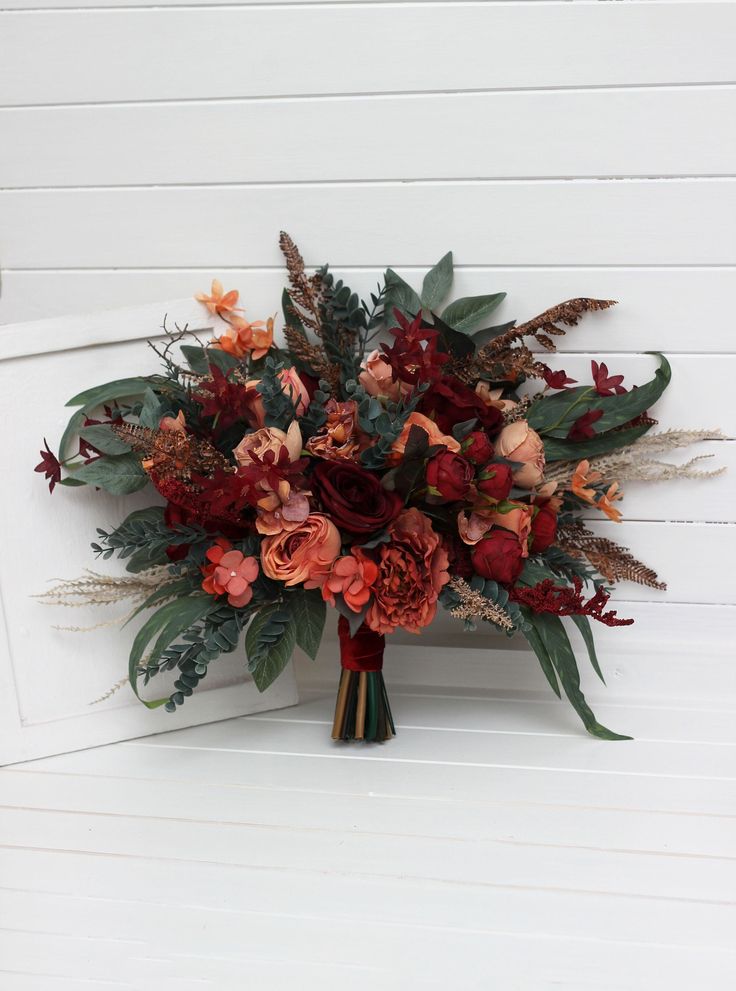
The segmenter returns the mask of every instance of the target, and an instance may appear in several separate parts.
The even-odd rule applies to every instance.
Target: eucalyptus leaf
[[[455,301],[445,308],[441,315],[443,321],[457,331],[470,334],[477,325],[496,309],[506,296],[505,292],[469,297],[464,297]]]
[[[421,303],[424,308],[431,311],[438,307],[446,297],[451,287],[453,279],[453,256],[451,250],[424,276],[421,296]]]

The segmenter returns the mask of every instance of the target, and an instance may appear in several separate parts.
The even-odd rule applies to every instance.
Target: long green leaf
[[[62,462],[68,455],[68,449],[74,437],[78,436],[85,419],[85,413],[81,410],[76,410],[70,418],[61,438],[59,446],[59,458]]]
[[[80,406],[86,412],[113,400],[127,397],[142,396],[149,384],[149,379],[140,377],[116,380],[93,387],[78,394],[67,402],[65,406]]]
[[[612,732],[598,722],[587,703],[580,686],[580,678],[573,650],[562,622],[558,616],[547,613],[532,613],[530,620],[539,637],[556,672],[564,691],[589,733],[601,739],[612,740],[623,740],[632,738]]]
[[[532,622],[532,615],[530,610],[522,608],[522,612],[529,623],[524,630],[523,633],[536,655],[545,676],[552,689],[559,699],[561,696],[561,692],[555,671],[546,649]]]
[[[143,488],[148,482],[148,476],[141,466],[139,458],[133,452],[117,456],[105,456],[76,470],[73,476],[76,480],[99,487],[114,495],[122,495],[129,494]]]
[[[297,589],[289,593],[284,604],[288,605],[296,632],[296,643],[311,659],[315,661],[321,641],[326,618],[326,605],[319,589],[308,590],[304,589]]]
[[[586,615],[577,615],[573,614],[570,617],[580,632],[584,640],[592,667],[602,682],[605,684],[605,680],[598,661],[593,634],[590,622]]]
[[[118,455],[126,453],[130,450],[130,446],[113,432],[111,426],[107,424],[100,424],[82,428],[79,432],[80,436],[97,450],[108,455]]]
[[[215,604],[210,596],[200,595],[183,598],[179,598],[163,606],[152,615],[140,629],[134,640],[129,657],[129,680],[137,697],[149,708],[156,708],[168,702],[168,697],[149,701],[141,698],[137,684],[137,673],[147,647],[155,637],[156,643],[151,654],[153,660],[190,627],[204,616]]]
[[[548,437],[544,438],[545,458],[547,462],[574,460],[594,457],[631,444],[650,429],[651,425],[646,423],[635,427],[607,432],[596,436],[588,440],[578,442],[562,440]]]
[[[135,610],[126,620],[123,625],[126,625],[142,612],[153,607],[153,606],[166,599],[183,595],[192,589],[192,582],[191,578],[180,578],[180,579],[170,582],[154,590]]]
[[[479,323],[485,319],[503,300],[506,296],[505,292],[461,298],[448,305],[441,314],[442,320],[456,330],[465,333],[472,333]]]
[[[451,251],[446,254],[440,260],[424,277],[421,295],[421,303],[424,308],[431,311],[437,308],[446,297],[451,287],[453,279],[453,255]]]
[[[284,669],[291,658],[296,642],[296,630],[290,615],[279,602],[259,609],[247,628],[245,642],[249,670],[259,691],[264,692]]]

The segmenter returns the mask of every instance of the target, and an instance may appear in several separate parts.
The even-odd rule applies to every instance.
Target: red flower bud
[[[439,453],[428,462],[426,470],[426,482],[430,491],[427,498],[429,502],[453,502],[461,499],[468,493],[473,477],[473,468],[465,458],[455,453],[446,450]]]
[[[557,521],[557,514],[547,505],[542,505],[534,516],[531,526],[531,552],[538,553],[545,550],[552,545],[556,537]]]
[[[513,482],[511,466],[500,462],[487,465],[480,474],[477,481],[477,487],[479,491],[489,498],[500,501],[507,498],[511,490]]]
[[[471,432],[462,443],[461,449],[464,456],[475,465],[485,465],[490,461],[494,453],[494,446],[485,432],[478,430]]]
[[[505,584],[512,584],[519,576],[523,568],[522,548],[516,535],[509,531],[500,528],[491,530],[488,536],[483,539],[472,549],[472,561],[475,572],[485,578]]]

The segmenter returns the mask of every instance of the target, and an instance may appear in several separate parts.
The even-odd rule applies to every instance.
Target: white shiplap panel
[[[716,88],[627,89],[580,92],[484,93],[303,100],[9,109],[0,111],[0,177],[4,187],[332,181],[459,178],[732,175],[736,159],[736,87]],[[349,140],[313,141],[327,118],[333,135],[381,136],[381,140]],[[407,136],[411,133],[434,136],[430,155],[425,142]],[[571,121],[580,140],[570,140]],[[309,148],[309,154],[294,154],[294,148]]]
[[[0,91],[4,105],[341,93],[691,83],[731,83],[736,82],[731,41],[736,24],[736,9],[731,3],[690,2],[645,4],[431,4],[424,6],[392,4],[302,6],[46,11],[4,14],[0,38]],[[29,45],[42,72],[27,72],[27,49]],[[407,141],[421,136],[407,119]]]
[[[581,296],[617,299],[619,306],[589,318],[557,342],[560,351],[635,352],[644,348],[666,352],[735,352],[736,339],[724,313],[736,282],[736,268],[721,268],[468,268],[457,249],[453,298],[505,290],[508,296],[497,311],[498,322],[527,319],[561,300]],[[1,270],[0,324],[56,317],[64,314],[154,303],[190,296],[208,286],[213,275],[241,292],[241,301],[252,319],[277,312],[286,278],[285,269],[222,269],[214,266],[210,269],[161,269]],[[383,276],[383,268],[352,269],[339,266],[340,245],[334,245],[323,261],[329,261],[333,270],[365,298]],[[414,286],[420,286],[426,268],[398,268],[399,273]],[[395,247],[387,243],[386,264]],[[443,251],[454,247],[449,235]]]
[[[549,182],[381,183],[367,186],[350,184],[289,186],[210,187],[68,191],[11,191],[0,194],[0,225],[6,241],[4,264],[9,268],[279,265],[277,232],[285,226],[301,244],[307,265],[319,264],[332,253],[334,265],[432,265],[452,245],[466,264],[497,265],[595,264],[718,265],[736,262],[736,180],[584,181]]]

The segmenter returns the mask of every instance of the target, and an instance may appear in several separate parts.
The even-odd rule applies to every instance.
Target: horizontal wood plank
[[[11,191],[0,193],[0,222],[6,242],[4,263],[9,268],[195,266],[279,266],[278,231],[287,226],[301,245],[307,265],[318,265],[332,253],[334,266],[431,265],[452,246],[465,265],[547,265],[552,257],[558,265],[719,265],[736,263],[736,180],[623,181],[494,182],[279,186],[63,191]],[[401,235],[392,239],[392,258],[386,258],[386,226]]]
[[[306,101],[302,100],[13,109],[0,111],[0,182],[6,188],[168,184],[445,179],[733,175],[736,156],[736,87],[477,94],[452,94]],[[312,141],[327,117],[334,135],[382,135],[381,141]],[[424,141],[407,140],[407,121],[414,133],[441,136],[428,155]],[[310,147],[309,155],[295,155],[292,149]],[[570,141],[571,124],[582,140]],[[227,149],[225,154],[213,154],[213,149]]]
[[[431,4],[418,17],[414,5],[304,6],[91,10],[6,13],[0,36],[0,92],[5,105],[343,93],[688,83],[735,83],[731,41],[736,22],[736,10],[731,4],[686,2],[645,4]],[[43,74],[26,72],[26,46],[32,43],[36,64],[45,66]],[[160,46],[163,37],[176,40],[170,48]],[[441,56],[443,73],[437,77],[437,58]],[[249,68],[242,70],[245,51]]]
[[[635,352],[644,348],[666,352],[735,352],[736,344],[728,320],[724,318],[736,276],[735,268],[576,268],[554,267],[524,268],[468,268],[449,234],[444,250],[455,247],[456,267],[452,298],[505,290],[508,295],[497,311],[499,321],[526,319],[563,299],[586,296],[619,300],[619,306],[589,318],[557,342],[560,351]],[[0,323],[7,324],[89,311],[90,318],[79,323],[72,343],[66,331],[64,339],[71,347],[99,343],[101,322],[93,316],[97,310],[154,304],[140,331],[135,328],[135,335],[148,336],[161,324],[162,301],[190,297],[207,286],[214,275],[241,292],[241,301],[252,319],[278,312],[282,290],[287,281],[285,270],[277,266],[272,269],[213,268],[167,269],[1,270]],[[335,243],[322,261],[329,261],[333,270],[365,298],[383,276],[383,268],[361,269],[345,268],[338,263],[342,245]],[[3,355],[26,353],[29,346],[27,335],[0,329]],[[419,288],[426,267],[398,267],[399,274]],[[121,314],[121,336],[134,331],[133,324]],[[105,315],[105,339],[110,341],[109,316]],[[199,307],[194,309],[192,326],[198,326]],[[386,265],[394,247],[386,248]]]

